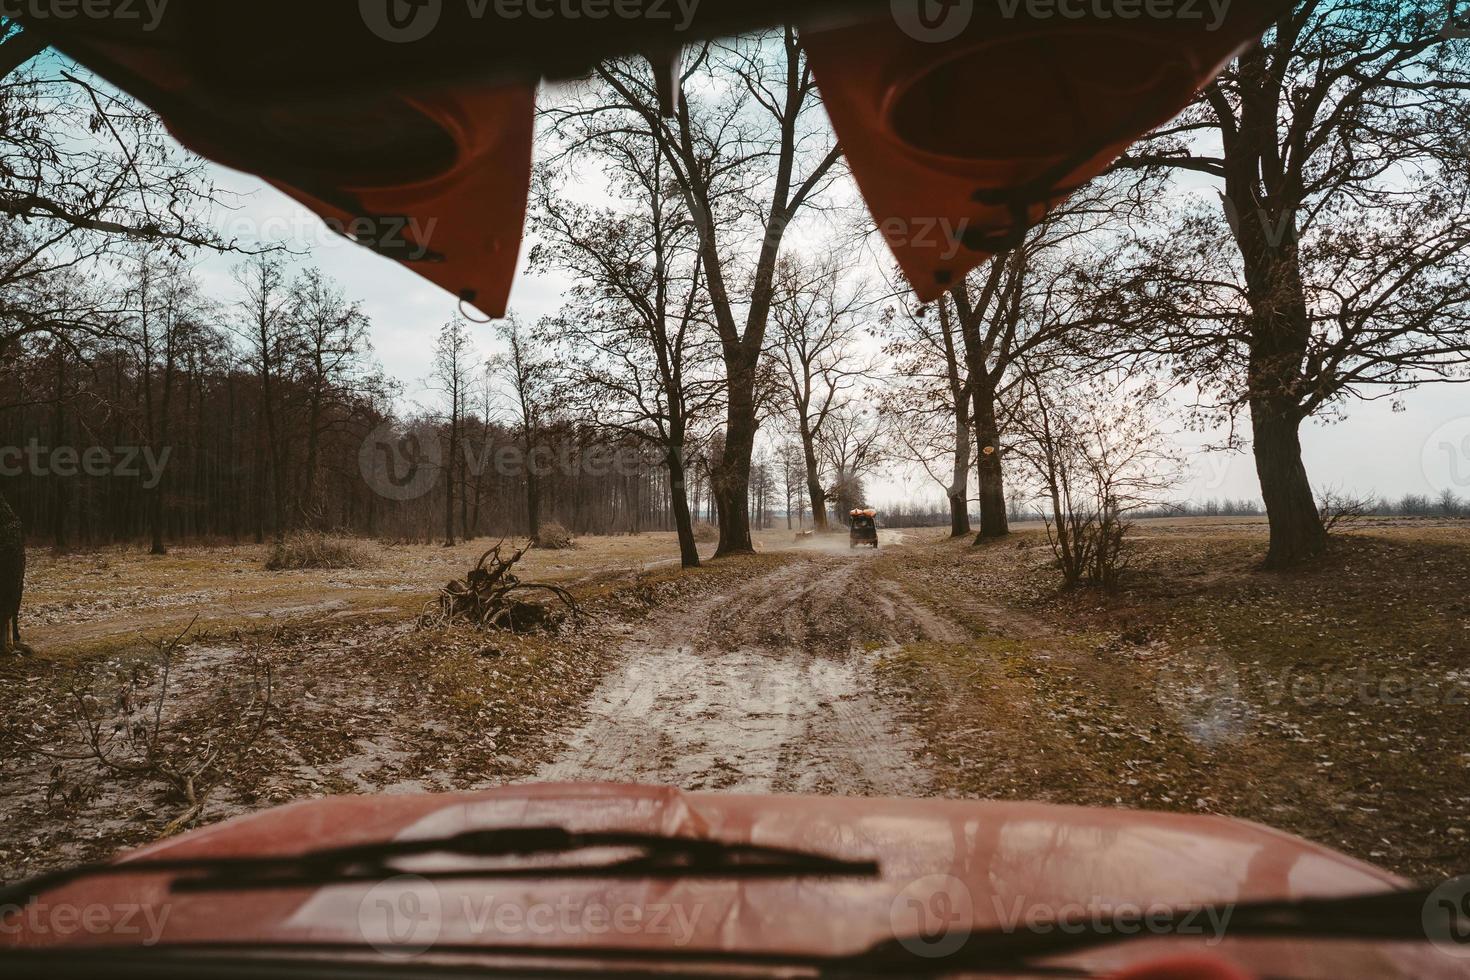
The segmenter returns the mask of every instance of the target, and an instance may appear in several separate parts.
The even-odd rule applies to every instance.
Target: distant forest
[[[504,452],[527,439],[522,420],[503,421],[494,364],[475,363],[456,413],[427,411],[394,424],[395,385],[372,360],[365,315],[330,282],[311,270],[291,282],[269,258],[240,265],[238,297],[205,297],[182,267],[139,259],[126,296],[118,296],[106,328],[82,337],[35,336],[0,366],[0,446],[6,496],[28,528],[31,542],[61,548],[123,542],[260,542],[302,528],[406,540],[441,539],[452,487],[453,534],[464,538],[529,534],[525,468]],[[541,515],[583,535],[673,529],[669,480],[663,461],[634,440],[582,423],[550,419],[529,433],[542,461],[537,478]],[[381,493],[365,475],[364,456],[375,450],[370,435],[388,426],[440,447],[423,488],[404,500]],[[752,479],[752,514],[762,526],[801,512],[805,501],[793,499],[805,475],[786,480],[763,461]],[[718,443],[691,458],[688,495],[697,520],[714,520],[707,465]]]

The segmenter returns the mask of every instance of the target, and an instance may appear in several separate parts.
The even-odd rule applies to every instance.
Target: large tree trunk
[[[1252,422],[1255,460],[1270,527],[1270,542],[1265,567],[1276,569],[1289,567],[1325,552],[1327,536],[1303,462],[1299,437],[1300,418],[1294,406],[1275,404],[1273,398],[1252,399]]]
[[[971,399],[969,383],[960,377],[960,354],[955,341],[956,333],[951,316],[948,298],[940,296],[938,307],[954,416],[954,451],[952,480],[947,492],[951,513],[951,538],[962,538],[972,533],[969,511],[969,472],[972,464],[973,448],[970,425]]]
[[[968,478],[972,460],[972,446],[967,409],[961,401],[956,407],[954,465],[952,482],[947,492],[951,513],[951,538],[965,537],[973,533],[969,516]]]
[[[717,511],[720,541],[715,557],[754,553],[750,529],[749,506],[750,473],[757,427],[756,409],[754,397],[754,366],[742,359],[729,373],[730,387],[724,448],[718,465],[712,468],[712,488]]]
[[[528,435],[525,442],[526,449],[525,458],[528,529],[530,540],[534,543],[539,542],[540,526],[540,501],[541,493],[540,480],[533,457],[535,446]]]
[[[1244,264],[1250,307],[1250,353],[1247,376],[1257,470],[1270,525],[1270,542],[1266,564],[1267,568],[1284,568],[1321,554],[1326,549],[1326,534],[1302,460],[1299,433],[1304,414],[1301,406],[1302,372],[1311,336],[1311,321],[1300,271],[1299,240],[1293,213],[1262,212],[1251,220],[1237,220],[1233,226]],[[1231,200],[1253,200],[1253,172],[1233,172],[1226,191]],[[1265,228],[1274,228],[1275,241]]]
[[[450,426],[449,458],[443,470],[445,479],[444,546],[451,547],[455,544],[454,521],[455,487],[455,471],[454,462],[459,451],[457,422],[452,418]],[[452,412],[457,412],[457,408],[452,408]]]
[[[669,446],[666,462],[669,471],[671,504],[679,543],[682,567],[693,568],[700,566],[700,558],[693,530],[693,526],[686,486],[686,474],[682,446]]]
[[[811,502],[813,514],[813,525],[816,532],[821,533],[828,531],[829,521],[826,508],[827,504],[825,490],[821,483],[820,468],[817,457],[815,439],[804,421],[801,428],[808,495]]]
[[[1000,538],[1009,534],[1006,498],[994,391],[986,384],[983,377],[975,381],[973,399],[978,450],[978,480],[981,526],[977,541]]]

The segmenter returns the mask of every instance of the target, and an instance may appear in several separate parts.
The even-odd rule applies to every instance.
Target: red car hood
[[[535,784],[453,795],[328,798],[246,816],[135,852],[124,860],[289,854],[324,847],[401,838],[433,837],[492,827],[559,826],[575,831],[624,830],[707,837],[879,860],[883,874],[876,880],[494,881],[434,883],[408,876],[379,884],[236,894],[175,895],[156,874],[80,881],[45,895],[0,934],[0,944],[26,948],[126,943],[365,943],[383,953],[418,953],[435,944],[579,946],[839,955],[899,936],[930,934],[936,947],[967,929],[1026,928],[1027,921],[1087,918],[1099,912],[1309,896],[1345,896],[1404,886],[1395,876],[1324,848],[1258,825],[1220,817],[982,801],[886,800],[689,793],[662,787]],[[1141,938],[1054,961],[1102,973],[1149,958],[1206,948],[1256,972],[1308,977],[1465,975],[1464,965],[1427,945],[1216,940],[1212,923],[1201,921],[1199,938]]]

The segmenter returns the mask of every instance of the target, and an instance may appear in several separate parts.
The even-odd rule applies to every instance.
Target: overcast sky
[[[429,372],[434,336],[457,309],[456,299],[402,267],[333,235],[307,210],[255,178],[215,166],[218,186],[239,194],[239,210],[218,215],[220,228],[246,242],[281,242],[304,254],[297,264],[314,264],[339,281],[350,296],[359,298],[371,318],[375,354],[388,373],[401,381],[410,400],[424,400],[423,380]],[[1374,492],[1395,498],[1407,493],[1437,494],[1446,488],[1470,497],[1470,386],[1431,385],[1403,394],[1400,412],[1387,401],[1351,404],[1346,421],[1329,425],[1308,423],[1302,432],[1306,462],[1315,487],[1358,493]],[[1180,496],[1195,500],[1214,498],[1260,498],[1250,454],[1195,451],[1220,437],[1181,433],[1177,441],[1191,451],[1191,478]],[[529,321],[558,310],[565,280],[531,276],[521,272],[511,296],[511,309]],[[870,489],[874,503],[887,503],[911,494],[915,500],[943,499],[935,484],[922,474],[896,472]],[[223,299],[238,291],[230,277],[232,258],[213,257],[202,260],[199,271],[210,295]],[[494,347],[490,326],[475,327],[487,355]]]

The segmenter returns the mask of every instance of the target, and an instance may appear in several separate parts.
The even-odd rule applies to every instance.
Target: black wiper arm
[[[851,860],[785,848],[689,837],[614,831],[576,832],[554,827],[481,829],[446,837],[361,844],[280,856],[149,860],[94,864],[38,876],[0,889],[0,907],[22,907],[48,891],[77,880],[98,877],[162,873],[177,875],[170,884],[173,891],[226,891],[378,881],[405,872],[391,863],[408,856],[443,855],[473,858],[527,857],[570,854],[593,849],[634,850],[636,855],[603,862],[414,871],[414,875],[430,880],[521,878],[645,878],[874,877],[880,873],[876,861]]]
[[[1139,911],[1027,924],[972,933],[958,949],[946,956],[934,954],[935,937],[908,937],[885,941],[860,954],[833,961],[831,969],[839,973],[851,970],[911,974],[941,974],[957,970],[987,970],[1139,938],[1163,936],[1198,937],[1282,937],[1384,941],[1428,941],[1452,936],[1454,910],[1430,905],[1433,887],[1328,899],[1307,899],[1186,907],[1163,913],[1149,912],[1146,928]]]

